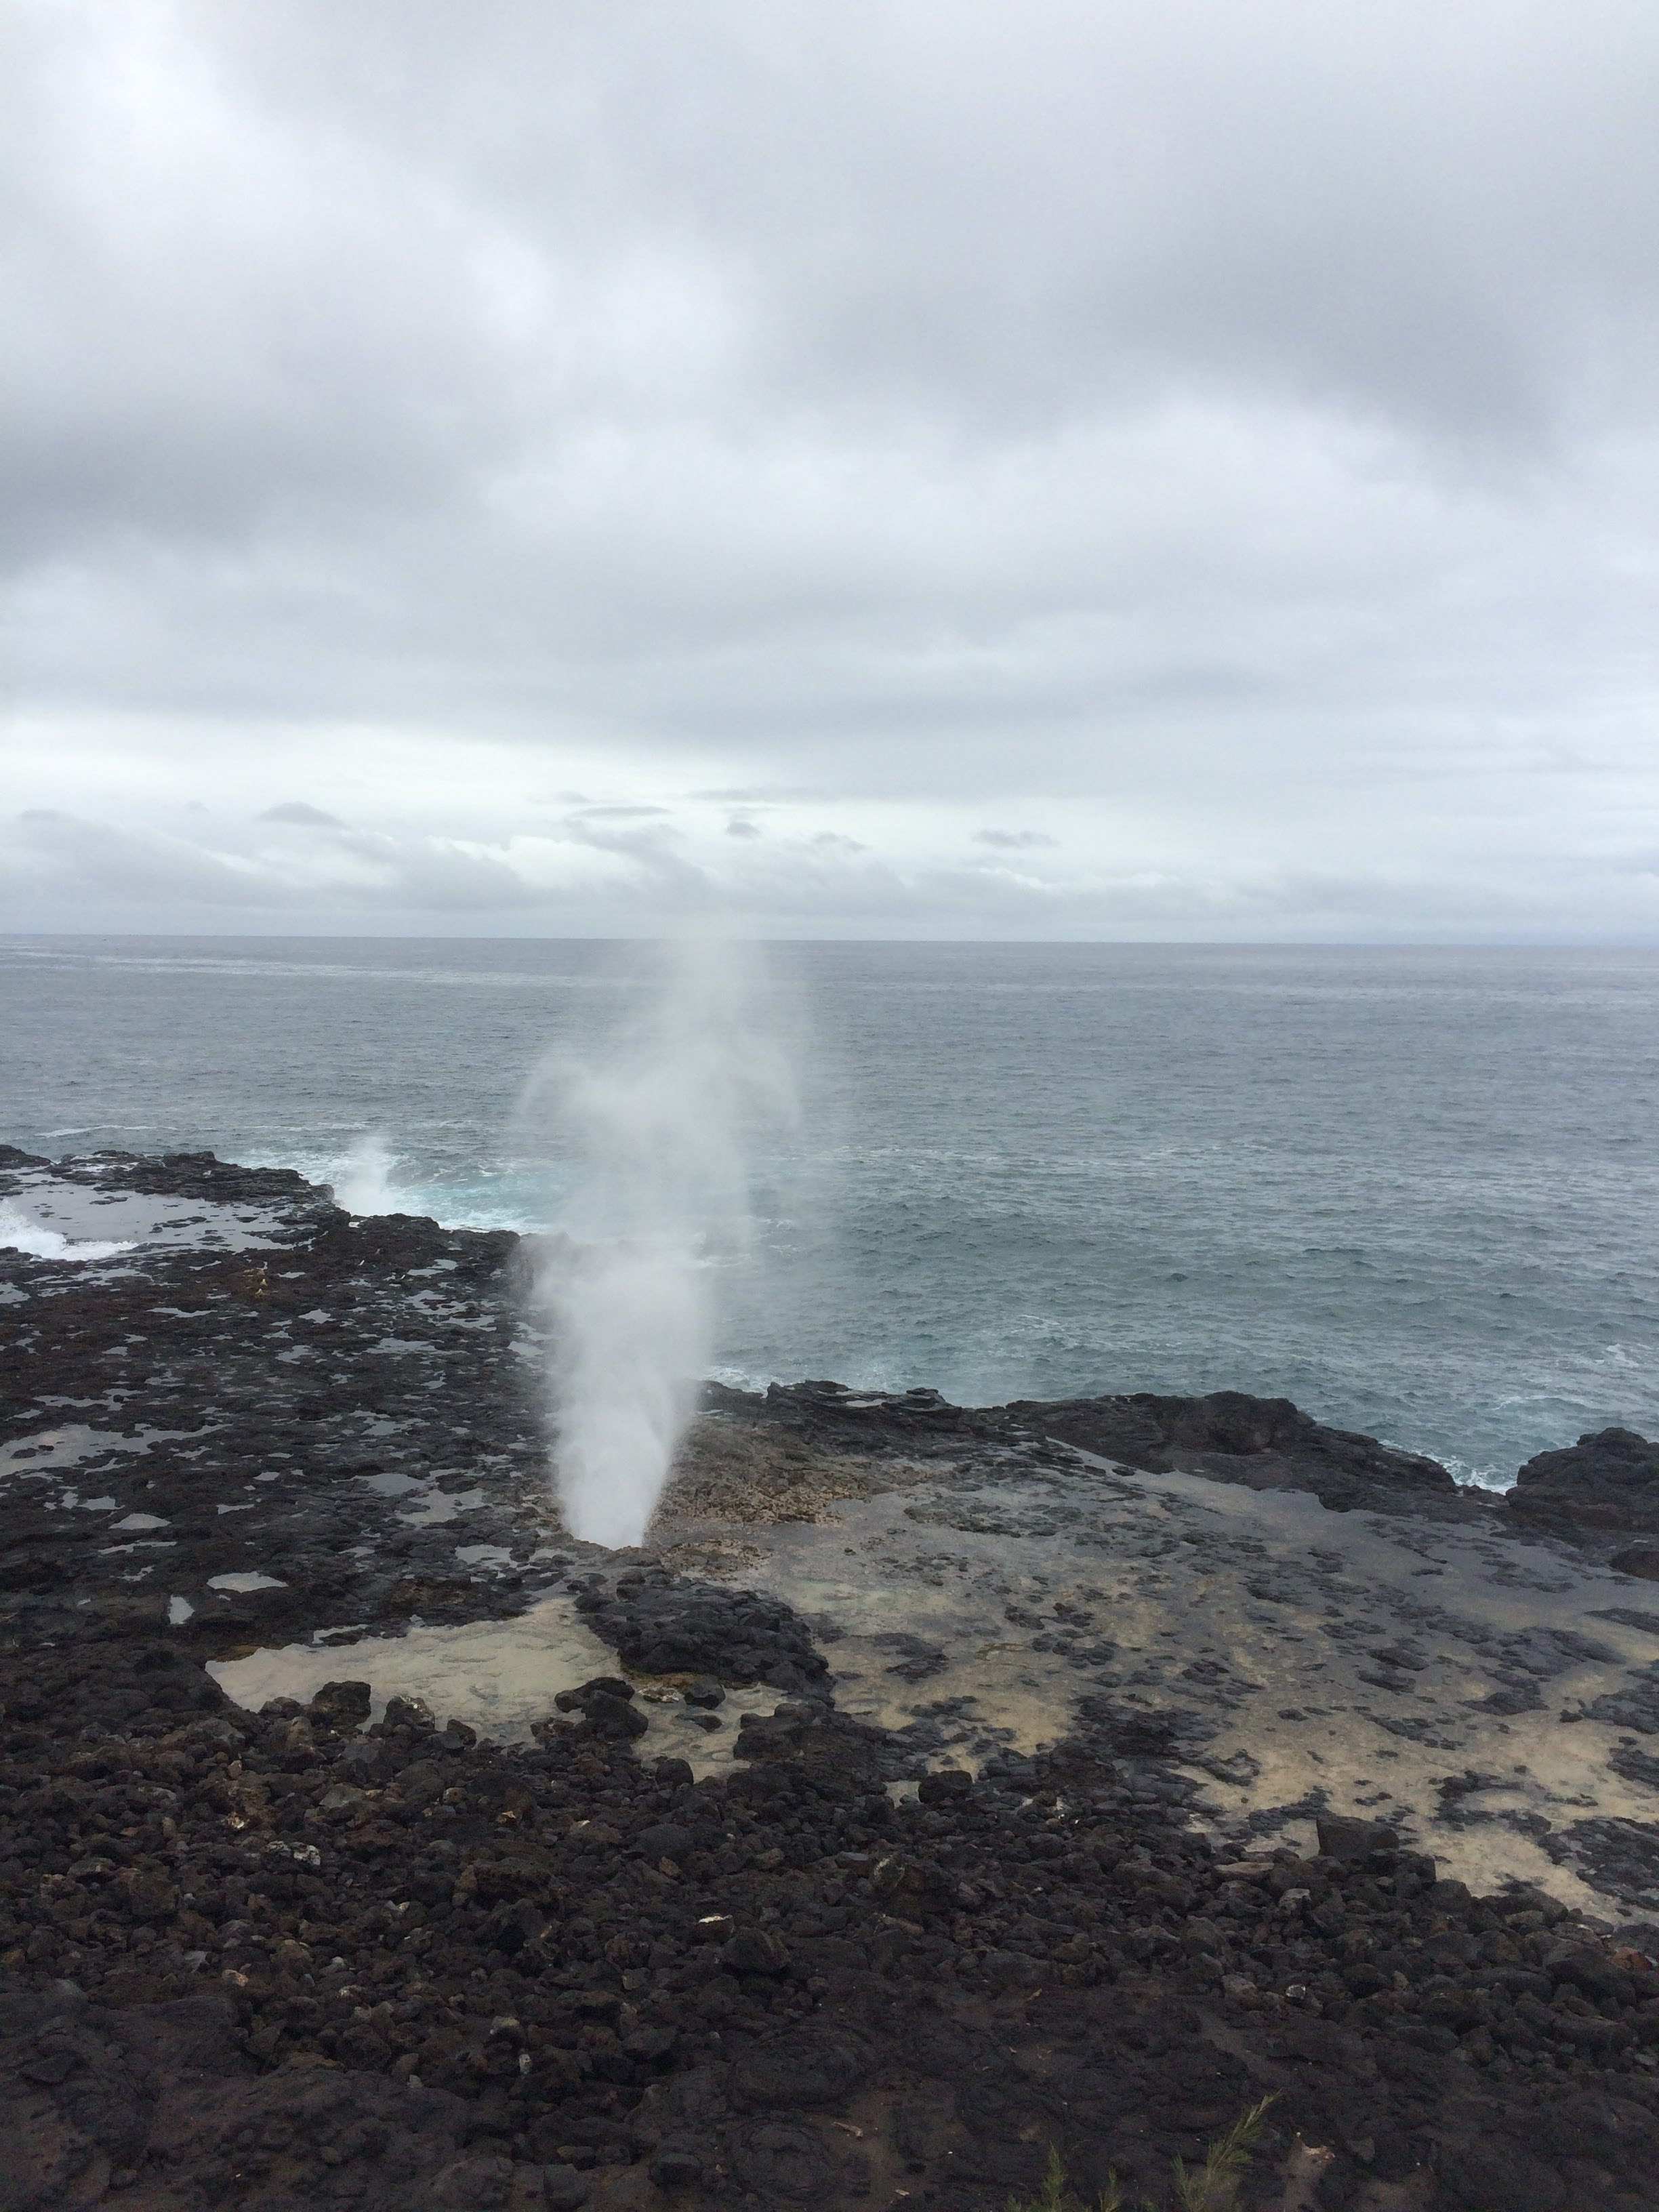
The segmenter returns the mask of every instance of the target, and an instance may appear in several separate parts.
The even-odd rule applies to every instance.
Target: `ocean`
[[[715,1372],[737,1382],[823,1376],[872,1389],[933,1385],[958,1401],[1228,1387],[1291,1397],[1318,1418],[1440,1457],[1462,1479],[1502,1486],[1532,1453],[1613,1423],[1659,1434],[1659,955],[1650,950],[1507,950],[821,943],[770,946],[760,1017],[787,1043],[795,1072],[796,1118],[759,1133],[748,1158],[753,1240],[720,1255]],[[586,941],[17,938],[0,942],[4,1139],[34,1152],[193,1149],[348,1184],[359,1206],[429,1213],[446,1224],[545,1229],[568,1207],[581,1165],[529,1125],[520,1101],[544,1054],[590,1060],[654,987],[642,950]]]

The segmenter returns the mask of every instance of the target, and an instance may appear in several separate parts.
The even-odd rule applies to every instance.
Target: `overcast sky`
[[[3,350],[6,839],[0,923],[10,928],[634,933],[710,910],[774,936],[1659,939],[1659,7],[1637,0],[9,0],[0,20],[8,339]]]

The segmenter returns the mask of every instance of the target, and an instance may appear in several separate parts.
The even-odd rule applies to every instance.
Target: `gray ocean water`
[[[1464,1478],[1503,1483],[1531,1453],[1615,1421],[1659,1434],[1659,955],[1650,950],[1431,950],[826,944],[770,947],[767,958],[799,1073],[799,1121],[752,1161],[757,1233],[747,1260],[726,1262],[718,1371],[735,1381],[831,1376],[863,1386],[932,1385],[967,1403],[1139,1389],[1188,1392],[1226,1386],[1290,1396],[1321,1418],[1437,1455]],[[378,1202],[459,1224],[538,1228],[556,1218],[576,1164],[529,1156],[514,1102],[544,1051],[590,1055],[650,987],[638,950],[575,941],[33,939],[0,942],[4,1139],[43,1152],[210,1147],[227,1158],[362,1179],[364,1135],[377,1132],[390,1161]]]

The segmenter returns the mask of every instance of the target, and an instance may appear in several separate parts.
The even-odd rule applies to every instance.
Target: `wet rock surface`
[[[512,1236],[452,1233],[409,1216],[353,1219],[293,1173],[237,1169],[192,1154],[155,1162],[115,1155],[71,1165],[95,1204],[137,1193],[177,1200],[173,1219],[257,1234],[258,1244],[234,1250],[149,1242],[105,1261],[76,1264],[3,1251],[7,1442],[0,1453],[0,1588],[45,1621],[69,1601],[119,1610],[138,1595],[163,1589],[228,1630],[267,1643],[331,1625],[463,1618],[518,1607],[523,1590],[556,1575],[533,1558],[552,1530],[545,1509],[545,1447],[523,1376],[528,1325],[514,1291]],[[0,1150],[0,1195],[49,1164]]]
[[[0,1589],[0,2073],[4,2212],[126,2202],[137,2212],[214,2206],[518,2207],[996,2208],[1036,2190],[1050,2143],[1090,2201],[1115,2170],[1130,2199],[1173,2203],[1172,2166],[1274,2094],[1241,2203],[1470,2212],[1646,2207],[1659,2148],[1659,1931],[1615,1906],[1586,1917],[1538,1887],[1475,1894],[1392,1825],[1340,1804],[1310,1807],[1304,1845],[1195,1825],[1204,1767],[1248,1692],[1224,1662],[1142,1684],[1070,1599],[1010,1633],[1064,1645],[1088,1682],[1048,1748],[987,1753],[974,1773],[839,1705],[838,1644],[805,1608],[672,1558],[600,1556],[567,1540],[546,1505],[510,1241],[346,1216],[297,1180],[199,1161],[86,1165],[82,1188],[220,1208],[257,1246],[140,1245],[112,1261],[3,1259],[9,1344]],[[720,1393],[699,1498],[727,1484],[751,1522],[890,1491],[912,1543],[1061,1544],[1073,1462],[1055,1408],[955,1409],[927,1393],[871,1399],[821,1383],[750,1401]],[[493,1744],[406,1698],[375,1710],[348,1640],[362,1626],[514,1614],[556,1586],[615,1656],[519,1742]],[[660,1688],[719,1722],[724,1684],[788,1692],[730,1731],[734,1755],[719,1778],[649,1754],[625,1721]],[[323,1686],[254,1714],[227,1702],[208,1664],[322,1628],[343,1632]],[[1314,1448],[1275,1413],[1260,1445],[1202,1412],[1157,1432],[1178,1478],[1236,1476],[1175,1455],[1292,1462]],[[1650,1822],[1597,1816],[1578,1824],[1576,1864],[1603,1864],[1609,1900],[1656,1881]],[[1589,1666],[1583,1633],[1546,1620],[1498,1641],[1517,1698]],[[885,1659],[922,1696],[950,1656],[926,1621],[900,1616]],[[1401,1711],[1428,1660],[1431,1607],[1419,1632],[1364,1655]],[[1133,1479],[1109,1477],[1088,1494],[1137,1541]],[[1605,1693],[1630,1699],[1626,1759],[1646,1756],[1642,1669]],[[1497,1782],[1480,1771],[1445,1776],[1453,1819]],[[1305,1481],[1383,1483],[1385,1459],[1317,1472]],[[1446,1501],[1423,1477],[1431,1530]]]
[[[1289,1401],[1223,1390],[1194,1399],[1140,1394],[1048,1404],[1017,1403],[1006,1409],[1011,1417],[1095,1454],[1157,1471],[1180,1470],[1256,1489],[1309,1490],[1332,1509],[1455,1513],[1471,1507],[1440,1463],[1380,1444],[1376,1439],[1319,1425]]]

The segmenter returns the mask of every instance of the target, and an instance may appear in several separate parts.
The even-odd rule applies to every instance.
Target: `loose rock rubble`
[[[1085,2202],[1117,2174],[1129,2199],[1172,2203],[1171,2168],[1273,2094],[1241,2203],[1373,2212],[1638,2212],[1659,2167],[1659,1929],[1593,1924],[1539,1889],[1475,1897],[1387,1826],[1324,1813],[1309,1849],[1220,1844],[1197,1827],[1176,1726],[1100,1691],[1050,1751],[930,1771],[896,1804],[915,1747],[836,1708],[835,1650],[775,1596],[570,1544],[547,1512],[534,1422],[512,1378],[520,1332],[508,1242],[345,1217],[295,1180],[276,1178],[257,1254],[169,1249],[94,1268],[9,1256],[13,1471],[49,1470],[8,1513],[0,1728],[0,2212],[124,2203],[140,2212],[317,2208],[836,2208],[992,2212],[1036,2191],[1052,2144]],[[229,1705],[205,1662],[313,1627],[512,1612],[556,1587],[617,1658],[552,1704],[531,1742],[495,1744],[404,1698],[374,1711],[343,1643],[337,1677],[305,1703]],[[750,1410],[799,1441],[787,1494],[806,1499],[813,1452],[838,1443],[893,1481],[975,1436],[1044,1458],[1030,1407],[965,1415],[926,1393],[872,1403],[818,1384]],[[642,1754],[632,1714],[659,1687],[716,1719],[726,1691],[760,1681],[787,1692],[770,1715],[744,1714],[723,1778]],[[194,1204],[251,1202],[236,1170],[127,1162],[97,1172]],[[1246,1461],[1286,1451],[1280,1416],[1252,1451],[1234,1407],[1190,1401],[1216,1451]],[[92,1540],[137,1513],[156,1557]],[[421,1503],[471,1489],[483,1499],[423,1524]],[[78,1457],[26,1448],[72,1422]],[[261,1573],[277,1586],[212,1594],[215,1577]],[[249,1516],[218,1514],[276,1468]]]
[[[933,2203],[986,2210],[1036,2182],[1052,2141],[1082,2186],[1116,2172],[1157,2197],[1170,2171],[1265,2092],[1278,2093],[1249,2203],[1277,2203],[1275,2173],[1296,2138],[1332,2150],[1316,2202],[1344,2207],[1416,2176],[1422,2203],[1498,2208],[1643,2204],[1659,2142],[1652,2070],[1659,2046],[1659,1971],[1539,1896],[1478,1899],[1370,1823],[1326,1820],[1317,1855],[1222,1861],[1157,1791],[1157,1765],[1110,1759],[1084,1738],[988,1780],[939,1773],[899,1808],[882,1789],[880,1736],[806,1700],[744,1730],[753,1754],[728,1782],[693,1784],[677,1761],[643,1768],[623,1742],[581,1717],[549,1721],[535,1749],[490,1748],[407,1707],[359,1733],[367,1691],[345,1684],[295,1711],[206,1712],[211,1682],[159,1638],[119,1652],[165,1699],[116,1730],[55,1738],[16,1711],[58,1704],[69,1662],[52,1652],[23,1660],[3,1741],[6,1844],[0,2063],[14,2165],[8,2205],[94,2203],[112,2189],[132,2206],[361,2204]]]

